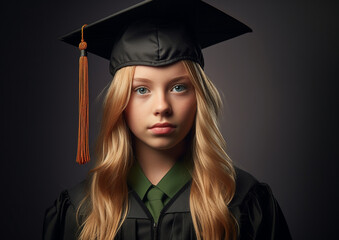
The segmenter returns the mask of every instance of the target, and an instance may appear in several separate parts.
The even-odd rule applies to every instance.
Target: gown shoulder
[[[84,199],[86,195],[86,190],[87,180],[85,180],[73,187],[68,190],[64,190],[55,201],[53,205],[46,210],[45,215],[43,229],[43,240],[55,240],[59,239],[70,240],[74,240],[78,234],[79,230],[79,226],[84,215],[83,211],[81,208],[78,215],[77,214],[78,207],[80,206],[82,199]]]
[[[236,192],[229,206],[231,211],[238,222],[239,228],[239,239],[244,240],[260,239],[265,240],[287,240],[292,239],[285,219],[281,209],[268,184],[260,182],[249,173],[239,168],[235,168],[236,172]]]

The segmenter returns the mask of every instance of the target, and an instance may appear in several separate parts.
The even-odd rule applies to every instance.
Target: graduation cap
[[[109,60],[109,68],[112,75],[122,67],[134,65],[159,66],[167,65],[184,59],[196,62],[203,68],[204,64],[202,49],[251,31],[249,27],[223,12],[208,4],[199,0],[147,0],[95,22],[91,24],[85,25],[81,28],[62,37],[61,40],[74,46],[78,46],[81,51],[79,74],[79,84],[80,90],[78,147],[77,162],[81,164],[86,163],[89,159],[88,134],[88,78],[87,51]]]

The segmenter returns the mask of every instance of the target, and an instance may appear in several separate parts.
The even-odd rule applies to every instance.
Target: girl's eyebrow
[[[181,75],[183,76],[179,76],[175,78],[174,78],[168,82],[170,83],[168,84],[172,84],[179,81],[184,80],[190,80],[189,76],[187,75]]]
[[[181,80],[188,80],[190,79],[188,75],[181,75],[183,76],[179,76],[174,78],[169,81],[169,84],[173,84],[171,83],[177,82]],[[147,83],[151,83],[154,81],[147,78],[133,78],[133,82]]]
[[[133,83],[136,82],[142,82],[140,83],[146,82],[144,83],[153,82],[149,79],[145,78],[133,78]]]

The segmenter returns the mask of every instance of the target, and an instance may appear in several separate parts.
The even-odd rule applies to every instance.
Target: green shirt
[[[165,206],[174,196],[191,178],[191,176],[183,160],[178,160],[170,170],[166,174],[160,181],[156,186],[162,191],[165,195],[163,202]],[[154,185],[150,182],[144,174],[138,162],[136,160],[135,163],[132,167],[128,175],[128,183],[134,190],[143,202],[148,206],[146,203],[148,202],[146,195],[147,191]],[[157,219],[154,220],[157,221]]]

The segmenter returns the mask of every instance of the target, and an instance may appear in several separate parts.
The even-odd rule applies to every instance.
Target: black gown
[[[268,185],[260,182],[243,170],[236,168],[237,177],[236,182],[236,193],[229,207],[239,225],[240,231],[237,239],[244,240],[250,240],[254,239],[263,240],[286,240],[291,239],[288,227],[282,212]],[[131,189],[129,192],[129,204],[130,208],[124,222],[115,239],[123,239],[134,240],[138,239],[183,240],[192,240],[196,238],[189,207],[190,181],[180,190],[162,210],[157,224],[155,224],[150,213],[138,195]],[[43,231],[43,240],[75,240],[79,231],[76,219],[76,212],[80,202],[84,198],[86,182],[84,181],[71,189],[63,191],[55,202],[53,206],[46,210]],[[80,212],[80,222],[85,218],[84,214]]]

